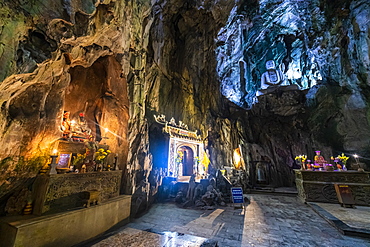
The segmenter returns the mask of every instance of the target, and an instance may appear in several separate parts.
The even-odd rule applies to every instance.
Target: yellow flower
[[[295,159],[296,160],[300,162],[306,162],[307,158],[307,155],[298,155],[300,156],[296,156]]]
[[[336,158],[338,158],[343,162],[347,161],[349,158],[349,157],[344,155],[344,153],[340,154],[342,155],[338,155],[338,157]]]
[[[342,154],[337,156],[337,160],[338,158],[345,166],[346,164],[346,163],[349,158],[349,157],[344,155],[344,153],[342,153]]]
[[[204,153],[203,160],[201,162],[204,166],[208,167],[208,166],[210,162],[210,161],[207,155],[205,154]]]
[[[305,162],[307,159],[307,155],[302,155],[302,162]]]

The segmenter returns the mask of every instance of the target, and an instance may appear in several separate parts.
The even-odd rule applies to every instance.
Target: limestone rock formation
[[[222,94],[236,104],[251,111],[249,118],[241,121],[238,125],[253,129],[242,141],[248,143],[245,149],[255,152],[260,149],[269,160],[274,160],[271,155],[286,159],[279,161],[273,161],[272,166],[280,172],[286,168],[281,167],[281,162],[292,167],[294,154],[307,153],[312,156],[312,149],[324,149],[328,157],[344,152],[348,155],[359,153],[366,159],[369,155],[368,88],[369,24],[370,7],[368,1],[290,1],[244,1],[238,9],[231,13],[227,23],[218,33],[216,54],[218,58],[217,72],[220,77]],[[264,64],[269,59],[275,60],[284,72],[287,79],[286,84],[297,84],[306,95],[306,99],[300,97],[296,98],[295,103],[281,95],[277,98],[273,95],[266,96],[261,100],[256,100],[256,92],[260,87],[260,76],[265,71]],[[267,116],[273,119],[276,131],[258,126],[270,126]],[[258,136],[268,135],[268,140],[255,139],[256,131]],[[259,124],[251,126],[250,122]],[[262,103],[266,107],[261,110]]]
[[[43,13],[49,10],[43,6],[33,6],[31,11],[25,7],[18,6],[17,11],[29,11],[29,29],[36,28],[32,22],[36,22],[46,36],[44,43],[49,39],[56,42],[55,51],[43,59],[31,73],[23,74],[17,74],[7,77],[1,84],[1,142],[4,148],[0,154],[2,161],[2,170],[0,186],[2,186],[0,197],[6,195],[9,191],[16,190],[19,185],[17,181],[32,178],[47,161],[39,162],[41,157],[48,157],[55,145],[55,141],[61,137],[60,129],[63,111],[70,111],[72,115],[78,116],[79,112],[85,112],[87,121],[95,136],[101,139],[104,128],[109,126],[109,131],[106,142],[117,156],[121,169],[125,168],[128,154],[128,137],[129,105],[126,79],[122,64],[129,59],[129,54],[123,54],[125,50],[129,50],[125,37],[116,26],[111,23],[109,18],[97,18],[97,16],[111,14],[116,3],[107,1],[96,5],[90,15],[85,29],[92,28],[82,37],[77,37],[84,34],[81,29],[73,30],[69,19],[61,13],[57,12],[51,16]],[[22,42],[15,37],[2,36],[4,44]],[[31,46],[39,51],[36,55],[45,52],[39,47]],[[45,18],[39,22],[35,21],[41,16]],[[6,61],[7,57],[3,56],[4,64],[11,61]],[[121,18],[119,22],[124,23],[125,19]],[[8,3],[9,8],[14,5]],[[40,25],[47,22],[49,25]],[[63,17],[68,20],[59,19]]]

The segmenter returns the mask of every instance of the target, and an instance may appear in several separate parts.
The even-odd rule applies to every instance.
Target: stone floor
[[[339,219],[346,224],[351,227],[358,228],[367,229],[365,228],[370,228],[370,207],[361,206],[357,206],[354,208],[349,208],[341,207],[340,204],[318,203],[314,203],[319,206],[328,212],[329,212],[335,217]]]
[[[114,232],[109,233],[105,237],[83,246],[105,247],[110,246],[136,246],[154,247],[161,246],[168,247],[193,246],[215,246],[214,241],[220,247],[275,246],[346,246],[353,247],[370,246],[370,240],[353,237],[344,236],[317,214],[307,205],[300,202],[296,197],[255,194],[248,196],[250,203],[243,209],[236,209],[230,205],[226,207],[219,207],[212,210],[184,209],[170,203],[164,204],[155,204],[148,213]]]

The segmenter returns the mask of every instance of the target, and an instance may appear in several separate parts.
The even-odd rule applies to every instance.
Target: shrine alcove
[[[77,66],[70,69],[71,81],[65,93],[64,110],[70,112],[70,116],[71,120],[77,119],[83,114],[89,129],[97,142],[108,145],[111,150],[119,156],[119,163],[126,162],[128,150],[127,134],[128,130],[129,108],[129,103],[127,91],[127,83],[125,79],[121,77],[122,69],[118,61],[112,56],[106,56],[100,58],[89,67]],[[124,163],[119,165],[124,167]]]

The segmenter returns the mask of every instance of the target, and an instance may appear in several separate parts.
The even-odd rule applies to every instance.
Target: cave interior
[[[108,201],[122,195],[130,195],[130,216],[141,216],[156,201],[175,197],[178,192],[185,194],[193,176],[196,184],[210,185],[214,178],[225,194],[230,194],[229,187],[240,187],[245,191],[271,191],[283,187],[297,189],[297,172],[304,170],[319,172],[369,172],[370,164],[370,4],[365,0],[313,1],[289,0],[279,1],[255,0],[233,1],[86,1],[48,2],[50,6],[38,3],[25,5],[5,0],[0,13],[0,101],[0,140],[2,148],[0,155],[0,215],[22,215],[26,206],[34,202],[35,213],[42,215],[74,209],[87,191],[92,198],[99,190],[99,201]],[[267,71],[269,80],[277,80],[276,85],[263,86]],[[276,64],[273,69],[266,69],[266,62],[272,60]],[[370,198],[361,197],[360,203],[370,205]],[[365,194],[370,191],[370,184],[362,187]],[[50,173],[54,164],[59,174]],[[333,185],[329,193],[336,193]]]

